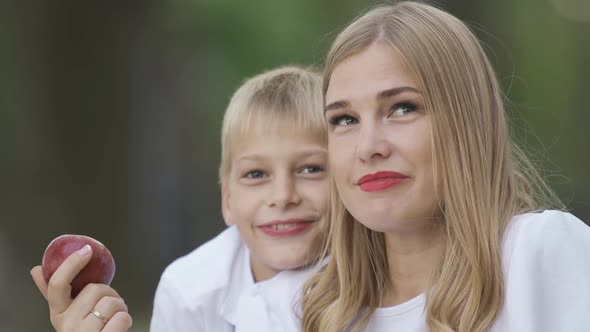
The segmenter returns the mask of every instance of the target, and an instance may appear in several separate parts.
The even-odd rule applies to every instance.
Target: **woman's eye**
[[[398,117],[403,116],[416,110],[417,107],[414,104],[410,103],[400,103],[393,106],[392,109],[391,115],[395,117]]]
[[[301,173],[305,174],[309,174],[316,173],[323,171],[323,168],[319,166],[306,166],[308,167],[304,167],[301,171]]]
[[[330,117],[329,123],[334,126],[346,126],[354,124],[358,123],[356,122],[358,121],[354,118],[346,115],[342,115],[340,116],[335,116],[331,118]]]
[[[247,172],[244,176],[245,178],[252,179],[259,179],[264,177],[264,172],[259,170],[255,170],[253,171]]]

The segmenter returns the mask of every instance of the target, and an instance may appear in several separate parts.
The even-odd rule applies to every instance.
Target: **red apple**
[[[71,282],[71,294],[72,298],[76,297],[81,290],[89,283],[100,283],[110,285],[115,273],[115,262],[109,250],[100,242],[90,237],[81,235],[65,234],[54,239],[48,246],[43,256],[42,263],[42,273],[46,282],[49,282],[50,278],[67,257],[76,251],[88,244],[92,249],[92,256],[89,262]]]

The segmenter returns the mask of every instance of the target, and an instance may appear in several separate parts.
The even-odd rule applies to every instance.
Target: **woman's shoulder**
[[[552,210],[547,210],[540,212],[533,212],[516,215],[512,218],[507,227],[504,238],[504,242],[516,242],[522,246],[541,247],[545,248],[549,245],[575,245],[590,240],[590,227],[575,216],[567,212]]]
[[[590,227],[570,213],[553,210],[547,210],[540,212],[527,213],[514,216],[507,227],[503,242],[503,253],[504,267],[506,271],[526,269],[538,269],[542,270],[560,267],[572,270],[583,268],[589,269],[590,263]]]
[[[506,231],[503,244],[502,261],[505,285],[505,305],[495,324],[494,331],[586,331],[590,323],[590,284],[587,279],[590,274],[590,228],[572,214],[559,211],[545,211],[537,213],[527,213],[513,217]]]

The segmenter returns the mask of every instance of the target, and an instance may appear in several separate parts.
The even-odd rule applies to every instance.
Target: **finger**
[[[97,328],[100,330],[116,313],[121,312],[127,312],[127,307],[125,303],[122,298],[116,297],[112,297],[108,296],[100,299],[99,301],[85,319],[89,321],[87,326],[92,326],[93,330]]]
[[[56,316],[52,316],[52,321],[57,330],[61,331],[58,327],[68,326],[77,327],[75,331],[100,331],[112,315],[119,310],[127,310],[126,306],[115,290],[104,284],[88,284],[71,303],[67,310]],[[97,315],[91,314],[96,305],[101,302],[103,298],[111,298],[114,300],[107,300],[98,311]]]
[[[130,315],[126,312],[118,312],[110,319],[102,330],[102,332],[126,332],[132,325],[132,319]]]
[[[31,271],[31,275],[35,284],[45,299],[47,300],[47,288],[48,286],[42,274],[42,267],[40,266],[35,266]]]
[[[94,309],[98,311],[110,319],[115,313],[121,311],[128,312],[128,308],[126,304],[123,299],[119,297],[106,296],[101,298],[94,308]]]
[[[92,256],[92,250],[88,244],[81,249],[71,254],[61,265],[55,272],[48,283],[47,296],[50,308],[50,313],[52,316],[61,314],[68,308],[72,301],[71,296],[71,288],[70,284],[76,276],[89,261]]]
[[[70,317],[79,317],[79,319],[84,319],[96,306],[101,300],[103,298],[107,297],[120,298],[117,292],[109,286],[104,284],[96,284],[92,283],[85,286],[85,287],[72,302],[64,314]],[[109,318],[114,312],[105,317]],[[103,314],[105,312],[99,311]]]

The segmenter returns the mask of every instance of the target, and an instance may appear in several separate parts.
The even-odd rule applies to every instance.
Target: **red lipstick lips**
[[[374,192],[383,191],[395,186],[401,183],[410,177],[403,174],[397,172],[385,171],[381,171],[373,174],[368,174],[360,178],[357,183],[362,191],[369,192]]]

